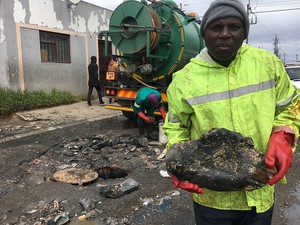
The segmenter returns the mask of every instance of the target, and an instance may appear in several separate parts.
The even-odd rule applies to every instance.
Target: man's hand
[[[159,110],[162,116],[163,121],[164,123],[165,119],[166,115],[165,110],[163,106],[159,107]]]
[[[147,117],[143,119],[145,120],[145,122],[149,124],[154,123],[154,118],[152,117]]]
[[[153,117],[149,117],[144,114],[145,113],[139,112],[138,115],[141,119],[142,118],[145,122],[149,124],[154,123],[154,121],[155,121]]]
[[[272,169],[275,165],[276,166],[278,171],[276,175],[271,179],[268,182],[269,185],[272,185],[276,183],[281,179],[284,177],[284,176],[288,171],[292,164],[293,156],[292,148],[291,145],[293,144],[295,136],[294,134],[283,132],[285,131],[281,131],[279,132],[273,133],[270,138],[269,144],[265,158],[265,162],[268,167]]]
[[[176,187],[180,188],[189,192],[200,194],[204,193],[204,190],[197,185],[189,182],[180,181],[177,177],[170,173],[171,179],[174,187],[176,188]]]

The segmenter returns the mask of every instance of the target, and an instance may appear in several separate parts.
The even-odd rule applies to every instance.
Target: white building
[[[43,90],[48,92],[54,89],[68,91],[75,95],[86,96],[88,75],[87,68],[90,61],[90,57],[94,54],[99,60],[99,68],[103,77],[107,65],[108,57],[104,57],[104,40],[98,40],[98,32],[108,29],[109,19],[113,11],[78,0],[35,0],[0,0],[0,87],[15,90]]]

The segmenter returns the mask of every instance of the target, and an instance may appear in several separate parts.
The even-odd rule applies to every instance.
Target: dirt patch
[[[101,106],[96,100],[92,101],[92,106],[88,106],[86,102],[80,102],[71,104],[54,107],[18,112],[8,117],[2,118],[0,120],[0,127],[7,125],[11,125],[16,124],[20,125],[20,121],[23,124],[27,124],[31,122],[42,122],[46,123],[48,121],[47,126],[52,123],[53,125],[64,124],[77,121],[92,120],[103,118],[107,118],[118,115],[122,115],[121,111],[117,111],[106,109],[105,106]]]
[[[0,143],[3,142],[12,140],[16,138],[20,138],[28,135],[32,135],[62,128],[63,127],[70,126],[82,123],[87,121],[89,122],[96,121],[101,119],[110,118],[117,116],[122,116],[122,112],[119,111],[106,109],[105,107],[100,105],[96,100],[92,101],[92,106],[88,106],[86,102],[80,102],[68,105],[64,105],[55,107],[33,110],[18,112],[8,117],[0,119]]]

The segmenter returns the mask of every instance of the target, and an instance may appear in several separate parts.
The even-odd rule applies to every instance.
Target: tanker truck
[[[142,87],[147,86],[157,90],[161,93],[161,95],[167,112],[168,109],[168,99],[166,93],[167,88],[172,80],[172,74],[183,67],[191,58],[196,56],[204,46],[204,42],[200,34],[200,21],[196,14],[192,13],[187,14],[182,11],[174,1],[170,0],[162,0],[158,1],[152,0],[126,0],[113,11],[110,20],[108,30],[100,32],[98,36],[104,37],[105,56],[116,57],[119,67],[119,72],[106,72],[106,84],[104,88],[105,97],[117,99],[118,104],[109,104],[104,107],[114,110],[121,110],[123,115],[131,119],[135,117],[132,109],[137,91]],[[108,56],[108,44],[109,38],[115,48],[114,54]],[[158,111],[154,114],[159,115]]]

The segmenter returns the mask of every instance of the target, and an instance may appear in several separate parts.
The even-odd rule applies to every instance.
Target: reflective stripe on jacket
[[[274,55],[264,50],[253,48],[243,44],[237,56],[227,68],[220,65],[213,61],[207,53],[207,49],[202,50],[200,54],[181,70],[173,74],[173,79],[167,91],[169,108],[167,118],[163,128],[169,139],[167,147],[176,142],[185,142],[193,139],[197,139],[212,128],[224,128],[240,133],[246,137],[251,137],[255,144],[255,148],[265,152],[267,149],[270,135],[274,127],[283,126],[288,126],[298,135],[300,104],[296,88],[292,85],[281,61]],[[200,204],[218,209],[233,210],[248,210],[252,207],[256,207],[257,212],[263,212],[269,209],[274,202],[274,187],[266,185],[259,189],[251,191],[237,191],[219,192],[206,189],[203,195],[193,194],[194,200]]]

